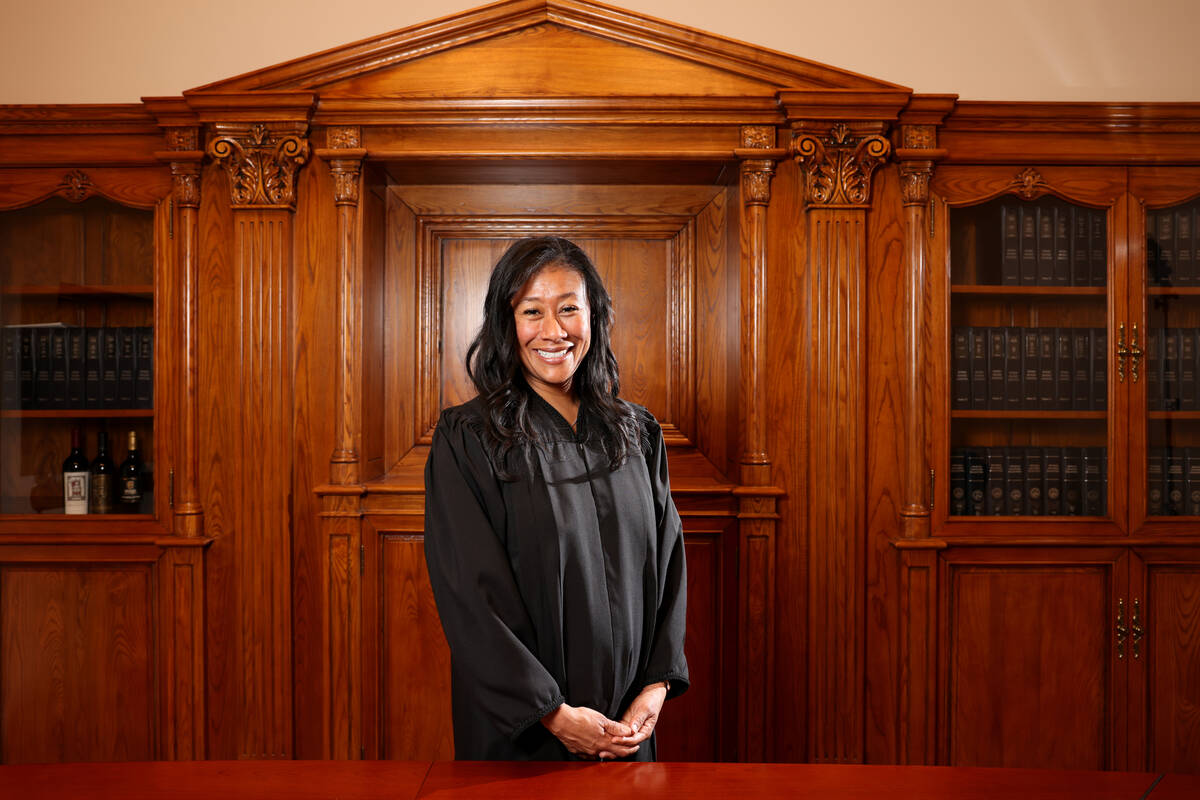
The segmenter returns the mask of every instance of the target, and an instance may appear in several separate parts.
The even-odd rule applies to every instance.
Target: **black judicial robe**
[[[463,760],[559,760],[572,758],[539,720],[562,703],[590,707],[618,721],[644,685],[669,680],[671,697],[689,686],[684,651],[686,588],[683,539],[679,517],[670,496],[665,449],[660,427],[648,412],[638,407],[649,442],[614,471],[595,438],[587,435],[587,410],[581,407],[575,430],[542,398],[531,391],[530,414],[541,440],[531,464],[521,453],[512,453],[507,469],[517,480],[499,479],[483,445],[485,408],[480,398],[442,412],[426,466],[425,554],[437,606],[452,655],[452,703],[456,758]],[[642,743],[633,760],[654,760],[654,738]]]

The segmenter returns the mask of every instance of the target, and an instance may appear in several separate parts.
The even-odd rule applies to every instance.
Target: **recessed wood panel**
[[[1144,624],[1147,631],[1142,657],[1147,659],[1147,702],[1149,742],[1149,769],[1159,772],[1200,772],[1200,564],[1153,566],[1149,570]]]
[[[1102,565],[1070,566],[976,565],[951,567],[947,632],[948,678],[946,724],[947,762],[954,766],[993,766],[1100,770],[1110,766],[1109,666],[1111,569]]]
[[[152,671],[151,590],[148,567],[107,569],[11,567],[0,571],[0,760],[6,763],[66,761],[135,761],[155,758],[154,708],[155,682]]]
[[[409,760],[433,760],[454,758],[450,694],[450,653],[443,634],[425,563],[422,536],[385,536],[381,540],[382,629],[377,632],[381,642],[380,753],[380,757]]]

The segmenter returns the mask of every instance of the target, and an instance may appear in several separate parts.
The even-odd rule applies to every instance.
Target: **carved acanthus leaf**
[[[741,163],[742,186],[743,202],[748,205],[768,205],[770,198],[770,183],[774,170],[774,160],[748,160]]]
[[[229,177],[232,202],[235,207],[291,207],[295,200],[294,184],[296,171],[307,159],[310,145],[306,139],[288,132],[278,133],[262,124],[256,124],[247,129],[215,137],[209,144],[208,154],[224,167]]]
[[[359,179],[361,164],[358,160],[350,159],[336,159],[330,162],[330,168],[334,183],[335,205],[357,205],[359,198]]]
[[[1050,188],[1042,176],[1036,169],[1029,167],[1018,173],[1014,178],[1010,187],[1014,191],[1025,200],[1032,200],[1049,192]]]
[[[923,205],[929,201],[929,187],[933,169],[932,161],[917,161],[915,162],[901,162],[899,166],[902,200],[904,205]]]
[[[177,205],[186,208],[198,208],[200,199],[200,165],[195,162],[172,162],[171,167],[173,183],[173,196]]]
[[[65,174],[55,192],[71,202],[81,202],[96,191],[95,185],[87,174],[78,170],[73,170]]]
[[[770,126],[742,126],[741,131],[741,147],[748,149],[768,149],[775,147],[775,128]]]
[[[811,133],[798,133],[794,145],[797,160],[806,172],[806,201],[811,205],[844,206],[865,206],[870,204],[871,177],[875,169],[885,161],[891,148],[886,138],[878,134],[857,136],[846,123],[837,123],[823,136]]]

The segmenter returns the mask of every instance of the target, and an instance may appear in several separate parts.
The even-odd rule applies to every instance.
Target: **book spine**
[[[1177,271],[1181,285],[1195,285],[1200,282],[1200,277],[1196,273],[1193,239],[1194,234],[1193,217],[1193,208],[1175,210],[1175,244]]]
[[[1088,516],[1100,516],[1104,514],[1104,505],[1102,493],[1102,475],[1104,456],[1104,450],[1100,448],[1083,448],[1083,515]]]
[[[1024,491],[1025,487],[1024,460],[1021,448],[1010,447],[1005,449],[1005,473],[1006,499],[1005,514],[1011,516],[1020,516],[1025,510]]]
[[[1179,329],[1165,329],[1163,333],[1162,394],[1164,410],[1169,411],[1179,410],[1179,353],[1180,333]]]
[[[971,403],[970,346],[971,328],[955,328],[952,333],[952,409],[970,409]]]
[[[1165,459],[1165,467],[1166,475],[1165,486],[1166,514],[1172,516],[1182,515],[1185,509],[1184,495],[1185,485],[1185,468],[1183,451],[1173,448],[1167,448]]]
[[[121,327],[117,329],[118,343],[118,377],[117,402],[119,408],[134,408],[135,381],[136,375],[136,333],[134,328],[128,327]]]
[[[1002,247],[1001,281],[1002,285],[1018,285],[1020,281],[1020,232],[1019,209],[1015,206],[1005,204],[1000,207],[1001,223]]]
[[[1090,398],[1092,410],[1106,411],[1108,406],[1107,399],[1108,390],[1107,375],[1108,352],[1107,347],[1107,329],[1103,328],[1092,329],[1091,342],[1092,357]]]
[[[1023,447],[1025,485],[1024,490],[1025,505],[1023,513],[1030,516],[1040,516],[1045,514],[1044,501],[1044,469],[1042,448],[1036,447]]]
[[[34,343],[35,393],[35,401],[34,408],[43,409],[52,407],[53,400],[52,369],[51,357],[52,349],[50,330],[46,329],[35,329]]]
[[[1044,481],[1043,495],[1045,499],[1045,514],[1055,516],[1063,514],[1062,493],[1062,453],[1060,448],[1054,447],[1042,448]]]
[[[988,329],[988,409],[998,410],[1005,408],[1005,361],[1007,350],[1006,332],[1004,328],[994,327]]]
[[[153,327],[144,326],[135,329],[136,335],[136,365],[134,403],[136,408],[149,409],[153,407]]]
[[[1064,515],[1077,516],[1082,513],[1083,488],[1082,481],[1082,459],[1080,448],[1064,447],[1062,451],[1062,488],[1063,511]]]
[[[966,460],[968,499],[968,514],[975,516],[981,516],[986,513],[987,481],[987,465],[985,452],[977,448],[969,448],[965,455]]]
[[[67,375],[68,365],[66,328],[52,328],[50,332],[51,361],[50,368],[50,387],[48,401],[48,407],[58,409],[67,408]]]
[[[1072,261],[1070,286],[1090,286],[1091,275],[1090,258],[1090,211],[1087,209],[1072,207],[1073,222],[1072,249]]]
[[[85,404],[87,408],[103,408],[103,402],[101,376],[102,376],[101,339],[100,329],[96,327],[87,327],[85,331],[85,356],[84,379]]]
[[[950,463],[950,489],[951,493],[950,508],[950,516],[965,516],[968,512],[968,498],[966,452],[962,449],[956,449],[951,452]]]
[[[1185,513],[1190,516],[1200,516],[1200,448],[1187,447],[1184,452],[1185,470]]]
[[[66,407],[73,409],[81,409],[85,407],[86,400],[85,375],[85,332],[83,328],[73,327],[66,330],[67,367],[66,384]]]
[[[1036,407],[1045,410],[1052,410],[1056,408],[1057,401],[1056,386],[1056,373],[1055,328],[1038,328],[1039,353],[1038,402]]]
[[[1156,237],[1158,248],[1159,274],[1163,276],[1163,283],[1167,285],[1177,285],[1177,279],[1174,248],[1174,220],[1171,211],[1161,211],[1156,215],[1157,221]]]
[[[1153,211],[1147,211],[1145,216],[1146,262],[1148,280],[1155,285],[1163,285],[1167,284],[1166,277],[1162,271],[1162,265],[1160,259],[1160,250],[1157,239],[1157,213]]]
[[[1147,516],[1164,516],[1164,457],[1161,448],[1150,448],[1148,456],[1147,467]]]
[[[1037,219],[1035,207],[1022,205],[1018,208],[1020,221],[1020,285],[1035,285],[1037,276]]]
[[[1025,409],[1035,409],[1039,408],[1040,388],[1040,340],[1038,328],[1023,328],[1019,330],[1022,341],[1022,366],[1021,407]]]
[[[7,409],[14,409],[20,406],[20,331],[16,328],[5,328],[0,331],[0,350],[2,350],[2,366],[0,366],[0,407]]]
[[[1055,206],[1053,210],[1054,250],[1053,286],[1069,286],[1071,281],[1071,213],[1072,209],[1066,206]]]
[[[1003,516],[1006,508],[1006,477],[1004,452],[1002,448],[985,448],[985,460],[987,472],[986,499],[986,515],[991,516]]]
[[[1037,212],[1038,238],[1037,273],[1037,284],[1047,286],[1053,285],[1055,264],[1054,211],[1051,207],[1038,207]]]
[[[1180,359],[1179,370],[1180,392],[1180,410],[1195,410],[1197,406],[1196,387],[1196,357],[1197,351],[1195,339],[1197,330],[1193,328],[1180,329]]]
[[[20,328],[18,341],[19,357],[20,407],[24,409],[31,409],[36,407],[37,398],[36,389],[36,376],[35,339],[33,329]]]
[[[118,346],[117,329],[108,327],[100,328],[101,354],[101,386],[102,408],[118,408]]]
[[[971,407],[975,409],[987,409],[989,405],[988,340],[988,329],[984,328],[973,327],[968,329],[970,333]]]
[[[1107,255],[1108,251],[1106,213],[1099,211],[1090,212],[1091,220],[1091,234],[1090,238],[1091,256],[1090,260],[1091,276],[1091,286],[1106,286],[1108,281],[1107,268]]]
[[[1162,328],[1152,328],[1147,332],[1145,354],[1145,375],[1148,411],[1163,411],[1161,376]]]
[[[1022,364],[1022,349],[1021,328],[1005,328],[1006,353],[1005,368],[1004,407],[1011,409],[1019,409],[1022,405],[1022,379],[1023,375]]]
[[[1090,390],[1091,386],[1091,377],[1090,372],[1092,361],[1091,346],[1092,342],[1090,332],[1085,329],[1071,329],[1071,343],[1073,361],[1071,381],[1072,391],[1072,398],[1070,408],[1076,410],[1088,410],[1091,406]]]

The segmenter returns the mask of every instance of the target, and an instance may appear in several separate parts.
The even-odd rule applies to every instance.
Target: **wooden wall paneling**
[[[93,564],[83,560],[93,553],[70,553],[40,554],[45,563],[8,563],[0,567],[0,684],[0,758],[5,763],[60,761],[138,761],[160,757],[157,741],[154,610],[153,571],[149,562]],[[10,561],[11,548],[5,548],[3,561]]]
[[[357,564],[357,544],[347,544],[347,539],[357,540],[357,517],[342,518],[356,506],[361,491],[353,484],[328,484],[336,470],[346,471],[346,463],[330,462],[337,447],[337,428],[359,424],[342,418],[353,413],[343,406],[341,393],[333,389],[331,377],[343,375],[346,362],[356,357],[341,346],[339,305],[343,276],[339,267],[344,230],[339,229],[340,209],[335,205],[336,179],[326,159],[318,159],[299,173],[295,234],[292,367],[294,378],[294,438],[291,443],[293,460],[292,585],[295,756],[309,758],[349,757],[352,750],[349,726],[356,676],[343,662],[356,652],[343,646],[356,640],[348,629],[357,608],[331,604],[335,599],[358,601],[345,587],[350,574],[344,562],[352,555]],[[332,646],[333,639],[340,637],[341,647]]]
[[[802,289],[809,316],[804,328],[804,391],[810,398],[804,421],[810,431],[806,459],[808,475],[806,529],[809,572],[808,602],[809,656],[809,757],[815,761],[862,761],[863,753],[864,622],[867,483],[862,467],[866,462],[866,210],[870,201],[871,175],[891,150],[882,123],[794,123],[793,146],[805,173],[807,244],[806,281]]]
[[[804,334],[810,318],[803,288],[805,277],[806,228],[803,222],[803,176],[797,163],[790,159],[779,163],[771,186],[772,194],[768,214],[768,249],[771,264],[767,274],[767,297],[781,300],[767,304],[768,330],[796,345],[777,348],[771,354],[771,377],[765,387],[768,397],[767,412],[772,423],[767,430],[768,451],[773,455],[771,481],[783,491],[776,504],[780,519],[776,537],[775,644],[774,759],[785,762],[807,761],[808,713],[807,675],[808,591],[806,535],[807,481],[804,456],[810,431],[806,428],[808,394],[795,388],[804,385]]]
[[[1119,598],[1124,597],[1127,581],[1127,555],[1124,548],[1007,550],[949,549],[941,556],[939,584],[940,630],[938,763],[953,766],[1017,766],[1035,768],[1112,769],[1123,746],[1125,713],[1117,703],[1119,686],[1125,679],[1115,631]]]
[[[907,304],[896,301],[906,293],[905,249],[908,240],[907,221],[901,207],[899,175],[893,170],[881,170],[875,179],[873,208],[867,220],[867,275],[865,301],[867,345],[866,415],[870,425],[864,469],[866,482],[865,621],[864,758],[869,763],[894,763],[900,761],[908,738],[901,731],[899,718],[903,684],[898,668],[907,617],[896,599],[905,597],[899,556],[892,543],[903,535],[901,508],[906,492],[906,453],[909,418],[907,412],[908,347],[907,328],[910,319]]]
[[[205,758],[205,670],[204,647],[205,632],[204,595],[205,588],[203,543],[196,537],[187,537],[191,545],[166,548],[157,566],[157,613],[158,631],[160,744],[157,757],[170,760],[195,760]]]
[[[1194,547],[1139,548],[1131,562],[1130,587],[1126,604],[1130,617],[1129,762],[1127,768],[1163,772],[1200,772],[1200,719],[1195,710],[1200,707],[1200,552]]]
[[[37,204],[51,197],[60,197],[76,203],[94,196],[101,196],[133,208],[150,209],[171,193],[171,174],[162,168],[139,169],[91,166],[82,169],[72,165],[51,168],[39,165],[38,169],[0,169],[0,209],[20,208]],[[81,150],[70,154],[75,161],[82,160]]]
[[[384,268],[385,316],[388,323],[382,334],[385,371],[384,397],[390,412],[384,414],[385,438],[385,462],[389,470],[408,453],[420,435],[417,388],[420,384],[419,360],[423,355],[419,345],[432,320],[421,319],[418,304],[422,291],[418,278],[417,216],[395,190],[386,188],[381,182],[385,178],[370,172],[372,193],[383,192],[386,207]]]
[[[224,385],[238,404],[238,423],[232,440],[232,469],[218,477],[218,492],[232,495],[228,522],[235,535],[231,581],[236,589],[231,618],[239,662],[236,680],[237,723],[233,743],[241,757],[289,757],[293,752],[292,676],[291,553],[293,438],[293,212],[296,168],[308,158],[304,123],[244,124],[215,124],[207,151],[228,173],[228,202],[233,209],[230,275],[231,314],[226,323],[232,328],[228,351],[212,354],[229,362]]]

